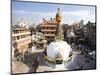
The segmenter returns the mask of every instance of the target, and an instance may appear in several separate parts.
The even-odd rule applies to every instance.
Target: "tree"
[[[36,31],[41,32],[41,29],[40,25],[42,24],[38,24],[36,27]]]

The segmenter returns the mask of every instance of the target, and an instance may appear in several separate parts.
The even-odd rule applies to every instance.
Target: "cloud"
[[[27,14],[31,13],[31,12],[20,10],[16,10],[12,12],[15,14]]]
[[[39,23],[43,20],[40,19],[44,18],[47,19],[54,18],[56,13],[57,12],[42,12],[32,11],[34,12],[30,11],[26,11],[20,10],[14,10],[16,11],[12,11],[13,15],[13,19],[15,19],[14,16],[16,16],[17,13],[17,19],[18,17],[20,21],[20,17],[24,17],[25,19],[25,17],[31,20],[32,22]]]
[[[34,11],[36,12],[32,11],[28,11],[20,10],[17,10],[13,11],[13,13],[18,14],[24,15],[22,14],[26,15],[30,15],[28,14],[33,15],[31,14],[40,15],[46,15],[51,16],[52,14],[52,12],[38,12]],[[53,11],[53,13],[54,13],[54,12]]]
[[[84,10],[80,9],[82,10],[70,11],[63,11],[61,12],[62,16],[62,23],[69,23],[67,24],[71,23],[70,24],[76,21],[79,21],[83,19],[85,22],[89,21],[89,20],[94,22],[95,20],[95,13],[93,13],[89,10]],[[37,23],[41,22],[41,19],[44,18],[46,19],[55,18],[55,16],[56,12],[44,12],[30,11],[16,10],[12,12],[15,14],[17,14],[27,16],[29,15],[32,19],[32,21]]]
[[[77,20],[79,21],[83,19],[85,21],[85,23],[90,20],[90,21],[93,21],[94,22],[95,21],[95,13],[92,13],[91,11],[87,10],[68,11],[68,12],[67,11],[64,11],[62,12],[63,22],[67,22],[67,20],[66,19],[69,19],[71,21],[67,23],[72,23],[73,21],[77,21]],[[72,21],[72,22],[71,22]]]

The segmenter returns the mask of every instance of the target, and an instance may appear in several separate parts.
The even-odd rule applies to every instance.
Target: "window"
[[[20,36],[17,36],[17,40],[20,39]]]

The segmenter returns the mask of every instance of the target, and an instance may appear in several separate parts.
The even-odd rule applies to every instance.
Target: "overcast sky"
[[[25,19],[31,22],[31,23],[40,24],[38,23],[42,22],[42,18],[44,18],[48,20],[51,18],[55,18],[56,12],[58,7],[59,8],[60,8],[61,13],[62,17],[62,23],[71,24],[78,21],[83,20],[84,20],[85,23],[89,22],[87,21],[95,22],[95,6],[87,6],[77,5],[73,5],[65,4],[67,5],[63,4],[52,4],[48,3],[50,4],[45,3],[41,3],[25,2],[21,2],[13,1],[12,4],[12,22],[15,23],[23,18],[24,19]]]

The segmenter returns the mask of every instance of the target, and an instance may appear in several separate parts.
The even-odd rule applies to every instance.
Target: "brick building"
[[[43,19],[43,23],[42,21],[40,28],[41,26],[41,31],[47,40],[52,39],[54,39],[56,30],[57,24],[56,20],[51,18],[50,20]]]

